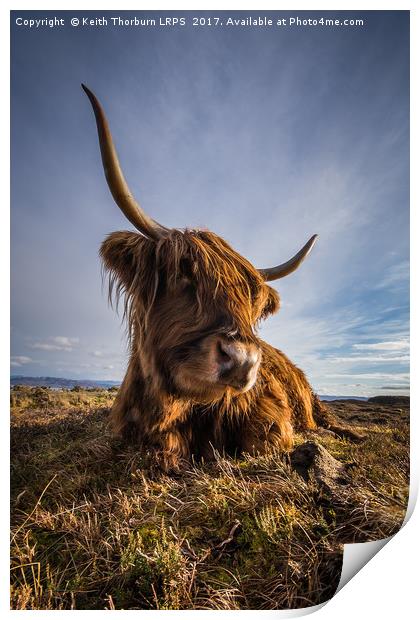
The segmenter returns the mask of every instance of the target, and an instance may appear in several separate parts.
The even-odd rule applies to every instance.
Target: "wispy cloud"
[[[35,349],[47,351],[72,351],[79,342],[79,338],[74,338],[63,336],[59,336],[55,337],[51,337],[46,341],[40,341],[32,343],[28,345],[31,349]]]
[[[391,264],[387,269],[383,277],[377,284],[375,288],[377,289],[392,288],[396,288],[405,287],[409,278],[410,267],[408,261],[403,261],[395,264]]]
[[[355,373],[347,372],[345,373],[333,373],[325,375],[330,378],[350,378],[370,380],[371,379],[404,381],[409,382],[409,373],[387,373],[377,372]]]

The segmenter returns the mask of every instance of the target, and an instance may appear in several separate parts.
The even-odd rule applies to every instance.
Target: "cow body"
[[[292,447],[294,430],[314,430],[323,408],[304,375],[284,354],[256,336],[256,325],[261,318],[279,309],[279,300],[276,291],[264,283],[257,270],[215,234],[202,231],[174,231],[159,246],[136,233],[124,232],[112,233],[102,245],[101,252],[105,267],[110,273],[111,289],[124,297],[124,306],[130,334],[130,357],[127,372],[112,410],[112,425],[115,433],[155,452],[165,469],[176,467],[182,460],[214,457],[214,451],[235,455],[245,452],[264,452],[272,446],[286,451]],[[200,344],[230,331],[232,340],[249,343],[261,358],[253,387],[240,390],[226,386],[220,394],[214,394],[212,389],[194,392],[194,377],[199,382],[201,367],[210,364],[207,349],[200,350]],[[185,386],[184,365],[193,364],[192,380]],[[224,265],[228,257],[229,269],[218,273],[205,262]],[[236,294],[232,302],[232,289]]]

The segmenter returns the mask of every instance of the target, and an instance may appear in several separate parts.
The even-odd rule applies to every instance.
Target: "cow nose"
[[[219,355],[220,375],[222,379],[234,387],[242,388],[252,381],[252,384],[255,380],[259,364],[261,355],[259,350],[255,345],[228,341],[221,339],[219,342]]]

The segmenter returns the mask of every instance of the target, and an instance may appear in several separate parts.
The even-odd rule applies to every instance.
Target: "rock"
[[[336,459],[322,446],[316,442],[312,441],[308,441],[297,447],[290,455],[291,465],[293,469],[302,476],[305,480],[309,479],[310,472],[312,472],[316,480],[323,488],[331,494],[336,494],[340,492],[340,488],[349,483],[349,478],[346,472],[346,466],[341,463]]]

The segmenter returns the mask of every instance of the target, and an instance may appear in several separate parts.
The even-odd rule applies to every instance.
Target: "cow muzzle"
[[[228,340],[222,338],[217,342],[218,349],[219,381],[223,384],[241,392],[249,390],[254,384],[256,380],[261,360],[261,350],[254,344]]]

